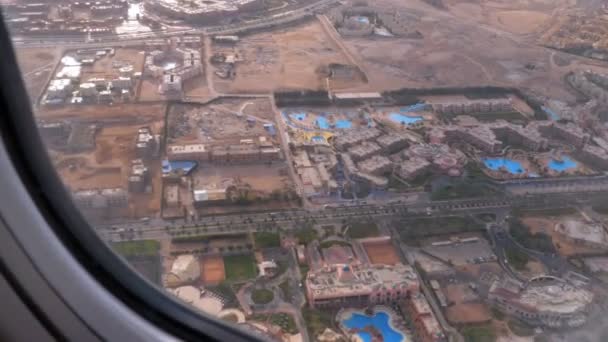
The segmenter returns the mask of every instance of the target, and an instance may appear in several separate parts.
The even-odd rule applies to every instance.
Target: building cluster
[[[241,163],[254,163],[269,162],[281,159],[281,152],[280,148],[276,147],[264,137],[261,136],[256,139],[242,139],[239,144],[219,144],[215,145],[199,144],[177,144],[167,146],[167,156],[169,160],[190,160],[203,162],[240,164]]]
[[[138,130],[135,143],[135,152],[137,159],[131,160],[131,166],[130,173],[128,177],[128,187],[130,192],[134,192],[141,193],[146,191],[146,189],[150,183],[150,173],[146,164],[149,159],[158,156],[159,137],[152,134],[152,132],[149,127],[143,127]]]
[[[92,2],[84,2],[80,1],[69,3],[45,3],[35,2],[19,4],[4,4],[3,8],[7,24],[14,30],[22,34],[39,35],[68,34],[107,34],[113,32],[113,26],[117,25],[127,17],[128,5],[127,0],[100,0]],[[88,13],[88,17],[83,18],[82,15],[73,15],[76,11]]]
[[[411,180],[422,174],[429,172],[436,172],[453,176],[459,176],[462,172],[463,167],[466,162],[466,156],[460,151],[445,144],[417,144],[412,146],[408,149],[403,151],[400,157],[400,161],[395,173],[398,177],[406,181]]]
[[[98,210],[122,208],[128,207],[128,192],[121,188],[106,188],[104,189],[89,189],[76,191],[72,193],[72,197],[75,204],[79,209],[86,211],[93,209],[94,210]]]
[[[535,326],[543,326],[553,328],[579,327],[585,323],[588,317],[588,313],[594,298],[593,293],[586,289],[571,284],[562,279],[547,276],[537,279],[533,278],[524,285],[510,278],[495,281],[489,291],[488,299],[492,305],[505,313]]]
[[[169,47],[164,50],[156,50],[149,52],[145,59],[144,70],[144,76],[154,78],[160,80],[159,93],[164,94],[178,94],[182,92],[183,87],[183,83],[202,74],[202,63],[200,50],[183,46],[177,47],[177,40],[172,40]],[[165,64],[171,62],[176,65],[168,68]]]
[[[336,264],[316,270],[309,271],[306,280],[307,297],[311,307],[322,308],[330,307],[337,308],[350,306],[359,307],[376,304],[400,303],[413,292],[418,292],[418,279],[412,268],[408,265],[398,264],[393,266],[379,265]]]
[[[103,49],[85,49],[77,50],[75,54],[66,56],[62,60],[62,66],[50,82],[43,100],[43,104],[52,105],[64,104],[68,101],[73,104],[84,103],[111,103],[117,98],[124,102],[130,101],[135,87],[136,80],[142,75],[138,72],[134,72],[133,64],[115,61],[112,65],[116,72],[115,76],[108,77],[98,76],[82,80],[82,68],[91,66],[100,59],[106,56],[114,57],[115,51],[112,47]]]
[[[336,181],[332,176],[336,170],[338,163],[336,155],[332,153],[326,153],[327,149],[320,147],[316,148],[312,148],[308,150],[302,149],[293,155],[293,161],[296,172],[301,180],[303,188],[303,194],[308,197],[319,195],[326,195],[335,191],[338,186]]]
[[[472,114],[495,113],[513,112],[515,110],[511,99],[507,98],[503,99],[481,100],[468,100],[465,102],[457,103],[453,102],[445,103],[434,103],[431,108],[437,113],[447,115],[461,115]]]
[[[193,21],[205,20],[208,22],[217,22],[228,16],[233,16],[243,12],[262,9],[265,2],[258,0],[188,0],[184,1],[170,0],[162,0],[160,1],[145,1],[144,5],[147,10],[158,13],[171,18],[180,20]]]
[[[525,127],[507,122],[502,119],[495,122],[484,124],[480,123],[472,126],[458,125],[452,125],[444,127],[435,127],[430,130],[428,137],[431,142],[439,143],[464,142],[478,149],[488,153],[497,153],[507,146],[520,146],[532,151],[538,151],[547,150],[549,145],[549,139],[562,140],[580,149],[590,141],[590,135],[578,126],[571,123],[566,124],[555,122],[534,122]]]

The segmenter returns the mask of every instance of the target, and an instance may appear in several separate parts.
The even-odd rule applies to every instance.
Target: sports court
[[[216,285],[220,283],[225,280],[225,274],[223,258],[219,254],[214,256],[206,256],[201,259],[201,279],[204,285]]]
[[[366,252],[371,263],[375,264],[379,264],[394,265],[401,261],[391,242],[389,241],[384,241],[380,242],[366,242],[362,244]]]

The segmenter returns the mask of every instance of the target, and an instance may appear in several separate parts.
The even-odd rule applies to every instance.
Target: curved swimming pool
[[[380,311],[371,316],[369,316],[359,312],[353,312],[351,316],[343,320],[342,322],[347,329],[363,329],[367,327],[373,327],[382,334],[382,340],[385,342],[405,342],[406,340],[405,336],[401,333],[393,328],[390,323],[391,318],[387,312]],[[360,331],[356,334],[365,342],[372,342],[372,335],[368,332],[364,331]]]

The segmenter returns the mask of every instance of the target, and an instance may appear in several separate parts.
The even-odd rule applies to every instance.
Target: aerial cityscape
[[[74,203],[102,238],[144,277],[203,314],[270,341],[360,341],[365,342],[608,341],[608,37],[608,4],[600,0],[129,0],[72,1],[0,0],[43,142]]]

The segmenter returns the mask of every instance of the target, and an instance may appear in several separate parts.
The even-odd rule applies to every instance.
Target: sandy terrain
[[[233,179],[238,178],[243,182],[251,185],[254,190],[269,192],[275,189],[282,189],[290,183],[285,163],[276,163],[271,165],[262,164],[260,165],[200,165],[193,174],[193,185],[195,189],[214,188],[221,188],[227,184],[231,183]]]
[[[39,97],[43,90],[56,65],[60,58],[61,54],[61,49],[45,48],[22,48],[16,50],[16,55],[28,93],[33,103]]]
[[[423,39],[406,39],[397,37],[392,39],[354,38],[344,38],[345,44],[353,54],[358,55],[369,78],[369,86],[381,89],[392,89],[404,87],[431,87],[497,85],[530,88],[541,94],[569,102],[575,100],[575,96],[563,80],[563,76],[572,69],[587,69],[591,65],[608,73],[606,66],[599,67],[599,63],[578,57],[573,57],[573,63],[563,68],[555,64],[552,57],[556,52],[537,45],[535,34],[523,35],[546,26],[547,18],[555,4],[533,1],[509,2],[505,1],[483,2],[482,10],[473,10],[475,3],[456,0],[447,2],[448,11],[437,9],[417,1],[402,2],[393,0],[378,0],[375,5],[382,8],[388,8],[404,15],[415,14],[420,18],[412,27],[423,35]],[[453,6],[459,7],[459,11],[452,11]]]
[[[201,267],[201,279],[204,285],[216,285],[225,280],[225,276],[224,263],[223,258],[219,255],[215,256],[207,256],[202,258],[200,263]]]
[[[93,120],[108,120],[108,122],[114,121],[140,123],[146,123],[151,121],[162,120],[165,114],[165,104],[115,104],[113,105],[71,105],[59,107],[42,107],[36,112],[36,116],[40,118],[51,119],[49,118],[64,119],[73,118]]]
[[[362,244],[371,262],[375,264],[379,264],[394,265],[399,262],[401,262],[394,248],[390,242],[385,243],[368,243]]]
[[[558,249],[559,253],[564,256],[568,256],[578,254],[590,254],[600,252],[602,250],[571,243],[568,241],[561,235],[556,233],[554,227],[561,219],[565,219],[566,217],[548,219],[547,218],[527,216],[522,220],[525,225],[529,227],[531,232],[543,232],[548,234],[551,236],[553,243]],[[583,219],[580,217],[575,217],[578,219]]]
[[[325,89],[325,79],[319,72],[321,68],[331,63],[346,63],[346,58],[338,46],[334,45],[324,31],[318,21],[312,21],[290,29],[252,35],[242,39],[234,50],[218,47],[214,47],[213,51],[229,53],[233,51],[238,55],[241,62],[237,62],[236,77],[233,81],[226,81],[215,76],[215,86],[218,91],[233,93],[238,92],[267,92],[276,89]],[[359,83],[354,81],[348,86],[355,86]]]
[[[146,106],[125,105],[107,106],[108,107],[90,106],[67,107],[62,111],[53,112],[58,117],[74,119],[80,121],[93,122],[103,127],[96,137],[96,145],[95,150],[87,153],[71,154],[60,153],[55,151],[51,152],[52,159],[63,181],[73,190],[82,189],[119,187],[126,188],[131,162],[135,157],[134,144],[137,131],[141,126],[148,126],[156,133],[161,133],[164,125],[164,105]],[[152,194],[130,194],[130,202],[129,215],[133,217],[142,217],[154,215],[160,211],[161,181],[161,169],[159,160],[154,160],[147,163],[151,176]],[[77,113],[79,107],[83,110]],[[139,113],[138,117],[132,116]]]

